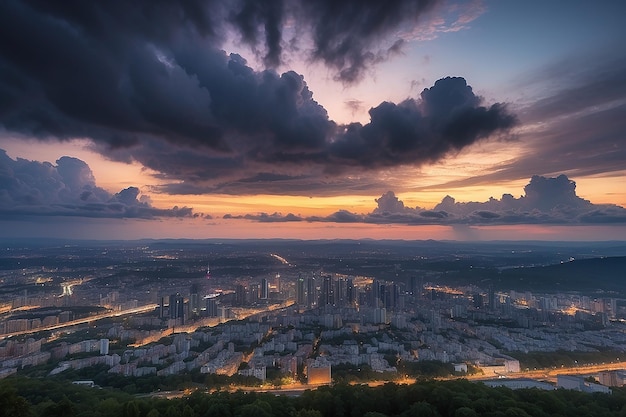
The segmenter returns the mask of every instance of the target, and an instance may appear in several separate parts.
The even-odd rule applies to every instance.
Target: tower
[[[411,276],[409,280],[409,291],[408,291],[410,295],[415,295],[417,292],[417,277],[415,276]]]
[[[306,302],[309,307],[313,307],[315,305],[316,295],[316,287],[315,278],[316,277],[312,276],[308,278],[307,277],[306,290]]]
[[[169,296],[169,319],[179,319],[182,324],[184,324],[184,297],[179,293],[177,293]]]
[[[347,281],[346,286],[346,295],[345,297],[346,303],[352,306],[355,302],[356,300],[354,286],[353,282],[351,278],[350,277]]]
[[[199,315],[200,309],[200,296],[199,294],[200,290],[200,286],[196,283],[192,284],[190,289],[189,308],[189,315]]]
[[[323,276],[322,286],[320,294],[320,300],[319,304],[322,306],[329,305],[333,303],[332,290],[332,279],[330,275]]]
[[[236,305],[241,306],[245,306],[246,304],[246,290],[245,286],[241,284],[237,284],[235,287],[235,301]]]
[[[267,279],[266,278],[262,278],[261,282],[260,295],[260,299],[268,299],[269,293],[269,283]]]
[[[345,303],[346,281],[344,278],[338,278],[335,282],[335,288],[333,296],[333,300],[335,305],[342,305]]]
[[[280,273],[276,273],[275,277],[274,284],[275,287],[277,292],[279,293],[281,292],[281,288],[280,286],[281,282],[280,277]]]
[[[207,316],[210,317],[217,317],[218,315],[217,297],[213,296],[206,299],[206,308]]]
[[[305,284],[304,280],[300,274],[296,283],[296,302],[301,305],[304,305],[306,300],[305,295]]]

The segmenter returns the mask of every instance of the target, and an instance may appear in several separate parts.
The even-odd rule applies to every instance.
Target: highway
[[[3,334],[0,335],[0,340],[2,340],[11,337],[35,333],[42,331],[50,331],[87,323],[106,318],[117,317],[132,314],[150,312],[159,306],[156,304],[149,304],[140,307],[117,311],[113,311],[83,318],[66,322],[48,326],[44,326],[29,330],[15,332]]]
[[[516,373],[509,373],[502,376],[508,379],[525,378],[539,380],[549,380],[555,382],[557,375],[567,374],[568,375],[592,375],[604,371],[626,369],[626,361],[611,363],[557,368],[541,369]],[[322,385],[312,385],[297,383],[281,385],[280,387],[268,386],[255,386],[251,387],[243,386],[230,386],[227,390],[234,392],[238,391],[251,392],[260,392],[271,393],[277,395],[284,395],[293,396],[298,395],[304,391],[318,388]],[[389,382],[397,384],[412,384],[416,382],[416,378],[408,377],[392,381],[379,381],[355,382],[356,385],[366,385],[370,387],[374,387],[381,386]],[[493,375],[488,376],[477,374],[475,375],[457,376],[435,379],[442,380],[446,380],[465,379],[473,381],[490,380],[494,379]],[[168,398],[179,397],[190,394],[188,392],[167,392]],[[157,392],[153,395],[159,395]]]
[[[526,371],[524,371],[517,373],[512,373],[502,374],[503,377],[512,379],[517,378],[528,378],[537,380],[554,379],[558,375],[592,375],[604,371],[617,370],[626,369],[626,361],[619,361],[621,362],[602,363],[604,364],[580,365],[571,367],[549,368]],[[472,375],[467,377],[467,379],[477,380],[486,379],[494,379],[493,375],[488,377],[481,375]]]

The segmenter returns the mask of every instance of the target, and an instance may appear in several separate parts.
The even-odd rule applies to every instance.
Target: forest
[[[523,417],[574,416],[583,417],[626,416],[626,388],[613,389],[613,394],[590,394],[568,390],[543,391],[536,389],[513,390],[506,388],[494,388],[465,380],[444,381],[426,380],[409,385],[399,385],[391,383],[376,387],[361,385],[338,384],[305,391],[299,396],[276,395],[268,393],[215,391],[209,392],[198,391],[179,398],[167,399],[133,395],[115,389],[81,386],[69,383],[38,378],[10,377],[0,381],[0,416],[26,417],[259,417],[449,417],[485,416],[490,417]]]

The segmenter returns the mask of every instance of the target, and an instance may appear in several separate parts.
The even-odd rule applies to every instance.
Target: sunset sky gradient
[[[626,233],[626,54],[625,1],[556,1],[546,2],[421,0],[363,1],[198,0],[125,2],[10,0],[0,3],[0,237],[51,237],[101,239],[178,238],[294,238],[455,239],[624,240]]]

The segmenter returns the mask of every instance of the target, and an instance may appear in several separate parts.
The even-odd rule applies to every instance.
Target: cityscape
[[[466,244],[456,242],[276,241],[195,241],[89,242],[60,245],[8,245],[0,258],[2,269],[1,376],[38,373],[48,377],[77,373],[91,385],[104,373],[136,378],[185,374],[239,376],[228,384],[247,390],[300,390],[341,381],[407,381],[422,377],[469,378],[497,385],[551,389],[562,387],[605,393],[624,385],[626,348],[626,298],[622,278],[626,247],[623,243],[574,244],[525,242]],[[577,287],[577,276],[581,273],[598,287]],[[546,269],[552,279],[538,287],[532,277],[542,279]],[[561,282],[571,281],[568,291],[561,290]],[[185,388],[210,388],[201,382]],[[514,274],[523,270],[528,283]]]
[[[0,417],[626,417],[626,149],[626,1],[364,0],[83,0],[77,1],[1,0],[0,5]]]

